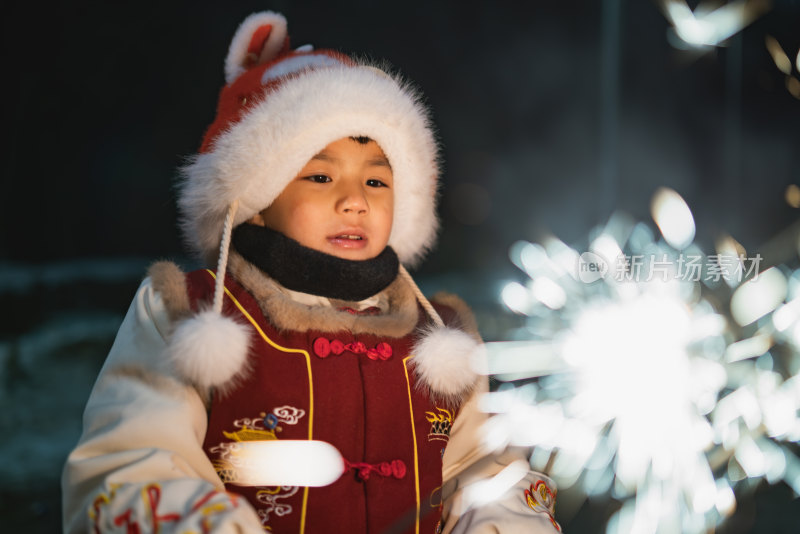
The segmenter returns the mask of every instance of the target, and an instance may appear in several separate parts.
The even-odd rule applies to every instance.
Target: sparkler
[[[556,478],[562,488],[575,486],[586,495],[610,494],[624,503],[607,525],[607,533],[709,532],[735,509],[735,495],[755,480],[784,481],[800,495],[800,462],[790,446],[800,440],[800,271],[781,266],[761,271],[759,254],[750,259],[732,238],[720,240],[715,254],[705,255],[693,242],[696,227],[690,210],[678,193],[662,188],[650,207],[661,236],[645,225],[618,214],[592,233],[588,250],[581,253],[552,237],[541,244],[518,242],[512,249],[512,261],[530,278],[524,285],[513,281],[504,288],[501,298],[510,309],[525,317],[525,326],[512,333],[514,340],[487,344],[488,360],[484,372],[495,376],[502,385],[483,399],[483,409],[495,415],[488,420],[487,447],[499,449],[509,444],[532,447],[531,466]]]

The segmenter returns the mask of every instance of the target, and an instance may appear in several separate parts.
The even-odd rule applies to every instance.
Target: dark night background
[[[512,2],[413,2],[390,4],[350,1],[205,2],[12,4],[3,8],[4,128],[3,186],[0,195],[0,412],[0,531],[54,533],[60,531],[59,475],[64,458],[79,436],[82,407],[130,300],[149,262],[166,257],[192,268],[176,230],[174,170],[194,151],[213,116],[228,44],[239,22],[249,13],[269,8],[286,14],[293,46],[307,44],[388,60],[424,90],[439,131],[444,159],[440,244],[415,275],[427,293],[441,288],[459,293],[476,309],[486,339],[501,339],[507,322],[496,295],[503,282],[517,276],[506,252],[516,239],[534,240],[550,231],[568,243],[578,243],[617,208],[649,222],[649,199],[658,186],[674,187],[687,201],[695,214],[700,245],[712,246],[716,237],[729,232],[750,252],[762,250],[772,263],[795,260],[798,209],[785,200],[787,187],[800,184],[800,93],[796,59],[800,46],[800,0],[774,0],[769,10],[721,47],[698,51],[677,50],[668,39],[669,23],[656,2],[636,0],[535,2],[523,8]],[[759,486],[741,499],[736,517],[719,532],[798,532],[800,505],[785,485]],[[582,503],[564,491],[557,516],[567,532],[599,532],[614,503],[604,499]],[[764,43],[768,34],[777,40],[794,64],[789,77],[777,69]]]

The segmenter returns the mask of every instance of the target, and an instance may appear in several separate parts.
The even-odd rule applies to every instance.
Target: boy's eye
[[[366,181],[366,185],[370,187],[388,187],[386,183],[378,179],[372,178],[374,179],[369,179]]]
[[[315,183],[327,183],[331,181],[330,177],[329,177],[325,175],[313,175],[305,177],[305,179],[311,181]]]

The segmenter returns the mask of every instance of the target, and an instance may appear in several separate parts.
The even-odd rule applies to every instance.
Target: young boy
[[[380,70],[333,51],[289,48],[284,17],[267,11],[249,16],[236,31],[225,65],[227,85],[222,89],[216,119],[207,131],[199,153],[185,169],[178,200],[188,241],[216,269],[183,273],[172,263],[155,264],[137,293],[87,404],[82,439],[67,461],[63,479],[65,532],[435,532],[552,532],[555,489],[551,480],[532,472],[502,499],[478,508],[462,495],[467,482],[499,471],[508,459],[485,457],[479,446],[482,416],[476,406],[476,393],[487,387],[470,369],[470,355],[477,345],[477,330],[468,308],[456,297],[444,296],[432,305],[423,297],[402,265],[416,263],[432,244],[436,233],[437,150],[426,112],[408,86]],[[344,473],[330,485],[312,488],[285,484],[253,486],[250,473],[237,468],[237,453],[242,442],[274,440],[320,440],[332,444],[343,458]]]

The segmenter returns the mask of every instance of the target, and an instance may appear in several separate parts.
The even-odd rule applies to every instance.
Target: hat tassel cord
[[[223,233],[221,241],[217,267],[217,272],[212,309],[218,314],[222,314],[222,304],[224,292],[224,283],[226,275],[230,244],[232,233],[232,228],[235,215],[238,209],[239,202],[236,198],[229,206],[223,228]]]

